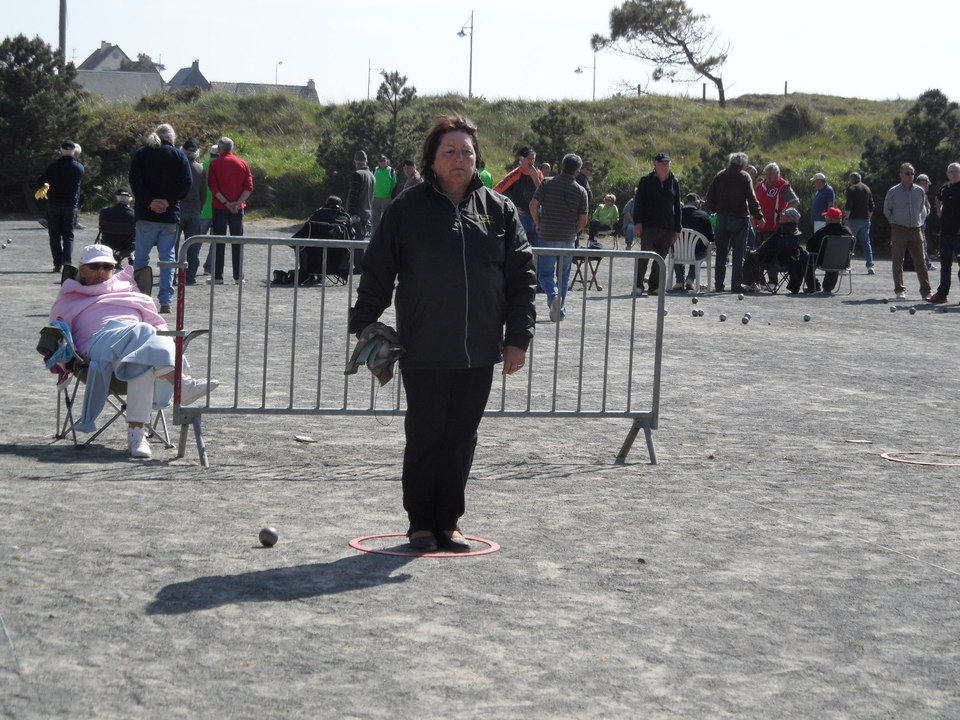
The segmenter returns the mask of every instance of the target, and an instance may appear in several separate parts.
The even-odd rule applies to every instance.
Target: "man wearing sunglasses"
[[[931,292],[927,270],[924,260],[922,227],[928,211],[925,200],[926,194],[920,186],[914,184],[915,169],[909,162],[900,166],[900,182],[888,190],[884,201],[883,210],[891,229],[891,251],[894,288],[897,299],[906,299],[903,274],[904,253],[909,252],[914,264],[919,281],[921,298],[927,298]]]
[[[82,250],[77,279],[69,279],[64,282],[50,312],[50,322],[60,320],[69,327],[77,352],[90,360],[81,420],[75,427],[81,432],[93,432],[96,428],[95,422],[108,397],[111,374],[127,384],[127,401],[128,441],[130,456],[134,458],[150,458],[151,450],[145,437],[144,424],[150,420],[154,404],[161,406],[168,405],[173,395],[175,348],[171,337],[157,335],[157,330],[167,330],[166,322],[158,312],[151,297],[140,292],[133,278],[134,269],[130,265],[117,274],[112,249],[104,245],[89,245]],[[184,376],[181,383],[181,405],[187,405],[203,397],[218,386],[219,382],[197,380]]]

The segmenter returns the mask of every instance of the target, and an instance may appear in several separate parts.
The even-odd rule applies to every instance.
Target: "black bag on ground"
[[[354,252],[354,261],[352,269],[350,265],[351,250],[346,248],[300,248],[300,266],[298,282],[303,285],[312,276],[332,276],[344,283],[349,275],[359,273],[359,262],[362,256],[362,252]],[[293,236],[295,238],[355,240],[354,229],[349,216],[342,209],[334,207],[322,207],[316,211]],[[324,266],[324,255],[326,255],[326,263]]]

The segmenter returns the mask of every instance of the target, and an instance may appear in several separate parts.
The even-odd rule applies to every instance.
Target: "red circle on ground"
[[[402,552],[391,550],[383,550],[367,546],[362,543],[366,541],[375,539],[395,537],[406,537],[406,533],[389,533],[364,536],[350,540],[349,545],[355,549],[365,552],[392,556],[411,557],[431,557],[444,558],[477,556],[489,554],[499,551],[501,546],[497,543],[491,540],[475,537],[465,536],[467,540],[486,545],[484,549],[463,553],[438,552],[430,553],[419,553],[414,551]]]
[[[896,451],[892,452],[881,453],[881,457],[890,461],[895,462],[927,466],[948,467],[960,467],[960,462],[935,462],[915,460],[902,458],[897,456],[905,456],[920,455],[938,457],[943,457],[960,458],[960,454],[950,453],[919,451],[901,452]]]

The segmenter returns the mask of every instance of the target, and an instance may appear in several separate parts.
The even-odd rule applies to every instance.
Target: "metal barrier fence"
[[[178,262],[160,265],[178,267],[176,318],[177,377],[183,372],[183,347],[190,330],[209,328],[206,356],[198,363],[196,342],[191,348],[195,376],[216,377],[222,385],[195,406],[180,406],[178,382],[172,422],[181,426],[177,457],[185,455],[189,428],[193,428],[201,465],[209,465],[201,423],[202,415],[306,415],[337,416],[404,415],[402,384],[399,379],[379,390],[373,376],[363,370],[353,377],[342,374],[356,339],[347,331],[347,312],[353,304],[359,275],[347,274],[340,285],[328,273],[320,273],[310,285],[272,283],[275,270],[292,267],[294,279],[300,276],[301,248],[320,249],[325,269],[332,250],[344,247],[352,255],[363,252],[367,242],[286,238],[193,236],[182,243]],[[658,427],[664,316],[664,288],[670,279],[663,259],[653,252],[534,248],[535,255],[572,256],[580,268],[579,288],[567,294],[565,320],[554,324],[547,321],[545,295],[537,294],[538,330],[528,351],[525,371],[496,380],[484,417],[626,419],[632,423],[615,461],[623,464],[641,428],[644,432],[651,464],[658,464],[652,432]],[[190,246],[224,241],[242,244],[243,271],[249,283],[215,284],[187,288],[185,282],[186,256]],[[662,279],[657,299],[633,297],[635,260],[643,258],[655,263]],[[384,314],[381,321],[395,326],[392,306]],[[289,249],[294,250],[291,263],[281,264]]]

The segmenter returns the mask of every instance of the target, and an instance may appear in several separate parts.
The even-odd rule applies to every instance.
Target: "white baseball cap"
[[[83,265],[99,262],[108,263],[115,265],[116,261],[113,254],[113,250],[109,247],[101,244],[94,244],[83,248],[80,259],[80,264]]]

